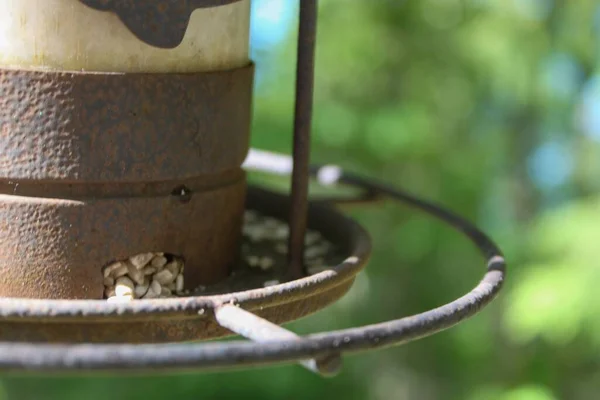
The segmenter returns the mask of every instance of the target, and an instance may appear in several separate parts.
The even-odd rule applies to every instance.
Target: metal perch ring
[[[336,371],[338,366],[335,362],[339,354],[403,344],[444,330],[477,313],[494,298],[501,288],[505,277],[505,262],[500,250],[488,237],[469,222],[444,209],[399,190],[345,172],[335,166],[313,166],[310,175],[327,185],[349,185],[363,190],[366,194],[365,198],[388,197],[419,209],[454,227],[472,241],[486,259],[486,274],[475,288],[465,295],[450,303],[423,313],[387,322],[349,329],[298,337],[265,327],[267,333],[274,333],[272,341],[256,332],[236,332],[261,342],[236,341],[205,343],[143,345],[121,344],[33,344],[6,342],[0,343],[0,371],[84,371],[117,370],[139,371],[176,370],[202,370],[224,368],[233,368],[316,359],[316,363],[306,366],[326,375]],[[289,174],[292,169],[292,161],[290,157],[255,151],[251,151],[245,165],[247,169],[280,174]],[[232,318],[242,315],[223,304],[211,304],[214,315],[209,315],[227,328],[236,329],[236,323],[230,324]],[[17,307],[7,314],[6,303],[17,299],[1,299],[0,304],[0,321],[19,317]],[[51,318],[58,311],[47,308],[44,313],[46,318]],[[172,300],[158,300],[166,303]],[[23,300],[23,305],[31,300]]]

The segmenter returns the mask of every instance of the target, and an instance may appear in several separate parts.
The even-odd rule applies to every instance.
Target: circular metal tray
[[[346,254],[339,265],[311,276],[273,286],[230,293],[182,298],[134,301],[127,303],[108,303],[104,301],[36,300],[0,299],[0,371],[80,372],[85,371],[126,371],[145,372],[237,368],[287,362],[299,362],[310,370],[329,376],[339,369],[342,354],[404,344],[451,327],[474,315],[493,300],[502,287],[505,277],[505,261],[499,248],[482,232],[466,220],[440,207],[393,188],[345,172],[335,166],[312,166],[310,175],[325,185],[349,185],[362,190],[355,198],[325,198],[311,203],[308,224],[338,247],[339,254]],[[334,301],[347,291],[369,255],[370,243],[367,235],[357,224],[333,210],[330,204],[371,202],[387,197],[418,209],[448,224],[467,237],[478,249],[485,259],[486,271],[482,279],[470,292],[447,304],[416,315],[376,324],[300,337],[272,323],[282,323],[313,312]],[[289,198],[253,187],[249,192],[248,207],[283,220],[287,215]],[[248,169],[285,175],[291,171],[291,158],[252,151],[245,165]],[[228,330],[253,340],[197,343],[133,344],[125,342],[162,341],[178,341],[214,337],[226,334]],[[67,343],[30,343],[41,340]],[[121,343],[93,344],[101,341]]]
[[[339,265],[304,278],[286,282],[285,275],[285,256],[273,252],[269,245],[278,244],[268,241],[260,247],[244,238],[246,246],[259,247],[253,251],[278,260],[279,264],[265,272],[250,268],[243,262],[236,266],[229,279],[213,287],[202,287],[194,291],[193,296],[164,299],[136,300],[125,303],[111,303],[101,300],[54,300],[7,298],[0,299],[0,340],[11,341],[70,343],[153,343],[203,340],[217,338],[231,333],[216,322],[213,315],[215,308],[223,304],[233,303],[272,322],[280,324],[300,318],[319,310],[335,301],[349,290],[357,273],[362,269],[370,253],[370,241],[366,232],[357,224],[324,204],[312,204],[309,213],[308,227],[317,231],[337,250],[337,254],[329,254],[329,262],[339,260]],[[247,199],[247,208],[284,222],[289,210],[288,197],[257,188],[249,188]],[[264,282],[277,281],[282,283],[264,287]]]

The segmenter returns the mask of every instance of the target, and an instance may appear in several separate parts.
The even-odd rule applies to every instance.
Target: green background
[[[600,31],[600,9],[594,0],[322,0],[320,11],[312,161],[320,163],[333,163],[398,186],[446,206],[477,223],[503,247],[509,263],[508,280],[500,297],[479,315],[453,329],[402,347],[345,357],[343,372],[333,380],[322,379],[294,365],[241,372],[142,377],[3,377],[1,383],[7,399],[204,399],[360,399],[539,400],[600,398],[600,277],[598,250],[600,239],[600,83],[596,77]],[[409,209],[388,204],[351,211],[373,236],[374,258],[346,298],[320,313],[289,325],[296,332],[308,333],[378,322],[420,312],[452,300],[473,287],[484,272],[484,264],[472,246],[453,231]],[[256,147],[290,153],[295,52],[292,20],[291,35],[256,58],[262,77],[257,87],[252,144]]]

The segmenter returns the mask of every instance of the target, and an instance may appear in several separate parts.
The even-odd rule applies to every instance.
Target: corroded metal
[[[123,343],[166,342],[213,338],[231,333],[218,324],[215,311],[227,304],[235,304],[275,323],[290,321],[318,310],[336,300],[349,289],[369,255],[370,243],[364,231],[352,221],[336,213],[322,201],[311,204],[308,210],[308,225],[321,231],[328,239],[344,248],[349,257],[335,268],[307,277],[266,288],[212,296],[136,301],[120,304],[86,300],[68,300],[0,299],[0,340],[8,341],[0,344],[0,369],[7,371],[55,371],[127,370],[131,371],[236,368],[309,359],[326,359],[332,355],[402,344],[427,336],[448,328],[474,315],[493,300],[502,287],[505,277],[505,261],[498,247],[483,233],[467,221],[444,209],[399,190],[346,173],[337,167],[337,174],[323,183],[352,185],[360,189],[360,202],[387,196],[422,210],[452,226],[469,238],[487,260],[487,271],[483,278],[473,290],[453,302],[420,314],[383,323],[301,337],[282,338],[259,343],[232,341],[215,343],[131,345]],[[306,206],[307,171],[318,178],[325,169],[319,166],[307,168],[311,96],[301,87],[307,75],[312,91],[312,71],[308,75],[298,74],[297,110],[295,130],[300,148],[294,151],[297,165],[294,201],[256,189],[250,191],[248,200],[251,207],[280,218],[288,217],[291,203]],[[184,183],[171,192],[181,204],[189,203],[191,190]],[[288,159],[282,163],[255,159],[264,172],[271,172],[269,165],[283,166],[288,172],[292,172],[292,160]],[[316,22],[316,9],[304,13],[302,19],[312,41],[311,24]],[[140,10],[129,13],[139,20],[125,24],[144,30],[153,27],[144,22]],[[105,10],[117,6],[117,1],[103,0],[80,0]],[[148,38],[155,43],[172,46],[178,40],[162,41],[163,32]],[[296,237],[305,227],[301,215],[293,224]],[[293,244],[298,240],[290,239],[290,247],[297,251],[303,246]],[[143,5],[143,2],[123,1],[122,4]],[[5,187],[17,189],[17,185],[5,181]],[[207,1],[201,3],[229,3],[234,1]],[[158,20],[151,9],[149,21]],[[48,342],[52,343],[15,343],[19,341]],[[130,190],[121,185],[116,192]],[[98,194],[108,189],[97,186]],[[311,0],[306,7],[312,7],[316,4]],[[352,203],[352,198],[343,198],[345,202]],[[32,190],[24,180],[21,185]],[[116,343],[121,343],[114,345],[88,343]],[[313,63],[310,55],[304,60]],[[159,1],[154,4],[176,3]],[[178,27],[181,36],[185,28]],[[292,270],[298,272],[298,263]]]
[[[306,221],[308,192],[311,130],[314,80],[315,50],[317,18],[317,0],[306,0],[300,2],[300,20],[298,38],[296,77],[296,93],[293,140],[293,157],[294,161],[291,180],[291,204],[289,214],[290,233],[288,249],[289,277],[298,278],[306,274],[304,263],[304,238],[306,230]]]
[[[141,40],[153,46],[163,48],[173,48],[179,45],[183,39],[192,13],[195,9],[221,6],[234,3],[241,0],[117,0],[78,0],[82,3],[97,10],[115,13],[129,30]]]
[[[149,300],[140,300],[119,304],[90,300],[64,300],[0,299],[0,340],[11,341],[78,343],[158,343],[208,339],[231,334],[214,320],[213,313],[215,308],[228,303],[234,303],[274,323],[281,324],[315,312],[334,302],[349,290],[357,273],[362,269],[370,253],[370,241],[367,233],[354,222],[325,205],[312,205],[309,214],[309,226],[318,231],[349,257],[342,264],[330,270],[298,280],[269,287],[219,295]],[[248,192],[247,207],[284,220],[289,206],[289,198],[252,187]]]
[[[233,304],[225,304],[215,309],[215,318],[220,325],[244,337],[259,343],[265,343],[280,340],[301,340],[300,336],[288,330],[259,317]],[[300,365],[311,371],[324,376],[333,376],[340,372],[342,363],[340,354],[337,352],[332,352],[331,354],[314,359],[300,361]]]
[[[245,175],[240,167],[248,150],[253,66],[227,71],[187,74],[133,74],[0,70],[0,278],[0,296],[42,298],[101,299],[103,289],[101,267],[114,259],[124,259],[136,253],[162,251],[183,256],[186,262],[186,284],[190,287],[219,281],[225,277],[236,256],[245,198]]]
[[[342,171],[335,183],[358,187],[415,207],[452,226],[471,240],[486,260],[486,273],[474,289],[454,301],[423,313],[391,321],[353,328],[305,336],[300,338],[275,340],[262,343],[235,341],[208,343],[155,345],[104,345],[0,343],[0,369],[7,371],[67,371],[71,372],[92,371],[157,371],[206,370],[228,368],[241,368],[322,357],[338,352],[342,354],[404,344],[449,328],[478,313],[496,297],[502,287],[505,277],[505,262],[500,250],[486,235],[466,220],[432,203],[420,199],[405,192]],[[56,314],[64,322],[112,316],[117,319],[120,311],[129,318],[139,319],[145,314],[151,319],[169,317],[173,320],[189,317],[203,310],[207,319],[212,319],[211,313],[217,306],[233,301],[248,311],[266,314],[260,307],[268,305],[275,309],[287,307],[288,301],[310,293],[326,293],[346,278],[353,276],[364,260],[360,257],[353,263],[345,262],[329,271],[278,286],[248,292],[234,293],[218,297],[134,302],[117,308],[100,302],[71,301],[65,302],[50,301],[33,303],[29,300],[19,304],[9,300],[0,300],[0,318],[4,319],[6,327],[17,326],[17,321],[53,320]],[[345,219],[331,216],[322,205],[312,204],[309,212],[310,224],[323,223],[319,228],[327,230],[330,239],[347,237],[349,246],[356,248],[354,255],[365,255],[368,249],[359,228]],[[260,196],[254,198],[266,210],[278,210],[279,215],[285,215],[286,207],[274,196]],[[316,166],[310,170],[317,176],[323,167]],[[269,161],[255,164],[268,165]]]

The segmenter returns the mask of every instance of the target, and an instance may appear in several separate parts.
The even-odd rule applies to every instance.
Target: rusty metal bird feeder
[[[52,68],[23,67],[23,54],[19,65],[0,68],[0,145],[0,369],[7,371],[165,370],[222,368],[295,361],[326,376],[339,370],[341,354],[400,344],[438,332],[475,314],[496,296],[504,279],[504,259],[495,244],[470,223],[441,208],[390,187],[348,173],[333,165],[308,165],[318,1],[301,0],[300,10],[293,151],[291,157],[249,149],[253,63],[225,54],[233,45],[221,45],[210,67],[169,64],[162,51],[201,45],[186,40],[186,33],[218,29],[210,20],[250,11],[246,0],[122,0],[51,0],[37,3],[37,15],[8,12],[4,18],[19,19],[24,38],[34,24],[69,14],[78,21],[67,28],[92,37],[99,34],[120,36],[132,46],[109,50],[128,57],[93,60],[87,49],[66,49],[84,54],[56,61],[46,54]],[[347,293],[372,251],[368,235],[358,224],[334,209],[338,203],[375,201],[385,197],[409,204],[455,227],[479,248],[488,265],[483,279],[471,292],[444,306],[411,317],[363,327],[300,337],[278,326],[324,308]],[[291,194],[284,195],[256,187],[246,188],[245,169],[291,176]],[[310,178],[324,185],[346,185],[361,189],[358,197],[307,199]],[[196,342],[237,333],[253,341]],[[164,63],[163,69],[147,70],[140,54]],[[208,57],[201,47],[189,59]],[[102,53],[103,37],[96,37],[97,50]],[[116,61],[128,68],[113,69]],[[45,11],[56,14],[39,18]],[[37,0],[23,0],[29,6]]]

